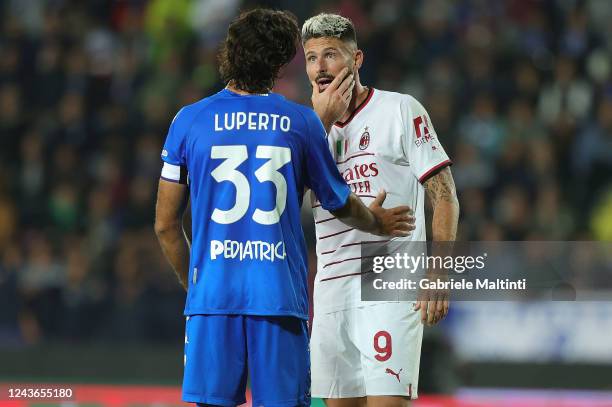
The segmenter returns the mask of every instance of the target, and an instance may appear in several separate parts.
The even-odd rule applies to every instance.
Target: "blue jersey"
[[[300,212],[304,187],[310,187],[326,210],[337,210],[345,205],[350,191],[337,169],[329,151],[324,128],[313,110],[289,101],[277,94],[257,95],[240,95],[226,89],[214,95],[181,109],[172,122],[162,153],[164,165],[175,169],[176,176],[165,177],[177,182],[186,175],[190,191],[192,214],[192,241],[188,292],[184,315],[209,314],[285,315],[308,319],[307,266],[306,247],[300,220]]]

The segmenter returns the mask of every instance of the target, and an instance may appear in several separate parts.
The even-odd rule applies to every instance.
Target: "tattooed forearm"
[[[425,190],[433,208],[432,231],[434,241],[453,241],[456,237],[457,226],[459,214],[459,206],[454,181],[449,167],[446,167],[437,174],[433,176],[424,183]]]
[[[442,201],[451,203],[455,203],[457,200],[454,181],[451,174],[449,167],[446,167],[437,174],[427,180],[424,184],[425,189],[434,209],[436,204]]]

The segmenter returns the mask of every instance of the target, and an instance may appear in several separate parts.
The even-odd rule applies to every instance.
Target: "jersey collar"
[[[351,114],[348,118],[348,119],[343,122],[338,121],[333,124],[336,126],[342,128],[349,124],[352,119],[366,106],[372,97],[374,93],[374,89],[373,87],[369,87],[367,96],[357,107]]]

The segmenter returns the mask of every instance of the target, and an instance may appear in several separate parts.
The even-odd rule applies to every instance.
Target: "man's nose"
[[[327,71],[327,66],[324,60],[323,59],[319,59],[317,62],[317,73],[326,73]]]

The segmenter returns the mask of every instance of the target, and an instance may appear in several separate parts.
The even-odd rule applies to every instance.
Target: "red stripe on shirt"
[[[336,217],[334,216],[329,218],[328,218],[318,221],[315,222],[315,224],[325,223],[326,222],[336,219]]]
[[[357,260],[361,260],[363,258],[360,256],[358,257],[354,257],[336,261],[335,262],[331,262],[324,265],[323,268],[334,265],[349,261]],[[361,273],[356,273],[359,274]]]
[[[349,157],[343,161],[336,162],[337,165],[343,164],[351,160],[351,159],[363,156],[372,156],[376,155],[374,153],[364,152],[362,153],[358,153],[353,155]]]
[[[349,258],[328,263],[323,266],[323,268],[325,268],[329,266],[336,265],[344,262],[356,260],[371,258],[388,255],[389,254],[380,254],[382,255],[362,256],[350,258]],[[362,273],[358,273],[356,274],[360,274]]]
[[[430,175],[436,171],[446,166],[451,165],[452,165],[452,161],[449,159],[446,160],[436,165],[429,170],[419,178],[419,182],[422,183],[427,180]]]
[[[391,239],[386,239],[388,240],[370,241],[363,241],[350,243],[344,244],[340,246],[333,250],[322,252],[321,251],[321,255],[325,254],[329,254],[334,252],[340,249],[341,248],[347,247],[364,244],[381,243],[385,243],[391,241]]]
[[[354,230],[354,228],[351,228],[338,232],[328,235],[320,237],[318,240],[322,240],[331,237],[348,232]]]
[[[322,282],[336,279],[343,278],[347,277],[360,275],[370,273],[374,271],[367,271],[365,272],[361,272],[353,273],[342,275],[331,277],[319,280]]]

